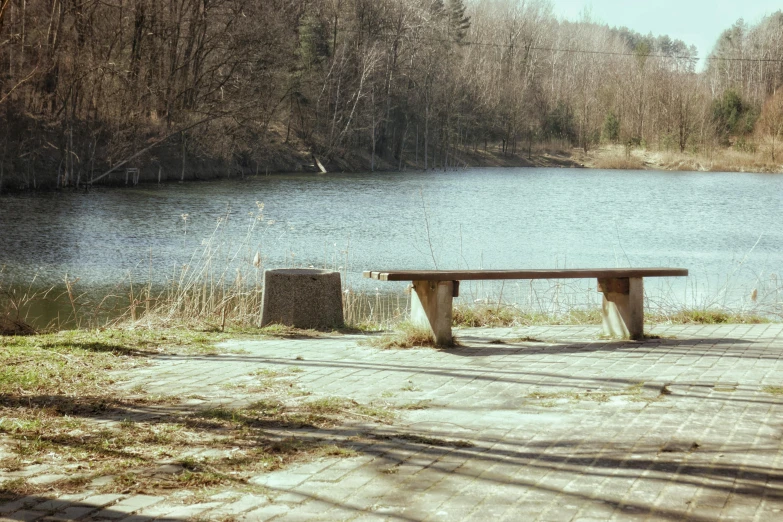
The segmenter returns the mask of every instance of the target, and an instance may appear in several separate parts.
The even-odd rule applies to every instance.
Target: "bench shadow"
[[[706,349],[710,347],[739,346],[747,347],[759,343],[747,339],[727,338],[705,338],[671,339],[650,338],[637,341],[627,340],[575,340],[566,342],[550,339],[529,337],[523,338],[503,338],[491,339],[484,337],[462,335],[456,338],[460,345],[441,349],[445,353],[461,357],[479,357],[504,356],[516,353],[523,354],[541,353],[552,354],[562,354],[604,352],[649,352],[657,348],[665,348],[669,354],[672,350],[681,347],[687,355],[712,355]],[[725,349],[721,347],[720,354],[714,355],[731,356]],[[692,348],[700,348],[701,352],[692,350]]]

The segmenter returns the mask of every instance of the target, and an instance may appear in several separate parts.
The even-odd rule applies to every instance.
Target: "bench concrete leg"
[[[643,278],[615,278],[611,279],[598,279],[598,290],[603,293],[602,316],[603,334],[613,337],[628,338],[636,340],[644,337],[643,327],[644,323],[643,298]]]
[[[455,283],[450,281],[414,281],[413,286],[411,312],[411,319],[412,323],[430,330],[434,336],[437,346],[453,346],[453,340],[451,328],[452,320],[452,301],[455,294]]]

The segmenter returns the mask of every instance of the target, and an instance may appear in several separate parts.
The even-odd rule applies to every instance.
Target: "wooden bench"
[[[413,287],[411,317],[412,322],[430,328],[438,345],[447,346],[454,344],[451,330],[452,318],[452,299],[459,296],[459,282],[469,280],[556,279],[594,278],[598,279],[598,291],[603,292],[602,319],[604,334],[613,337],[639,339],[643,337],[643,277],[688,276],[688,270],[679,268],[625,268],[621,269],[568,269],[546,270],[413,270],[364,271],[364,277],[382,281],[411,281]]]

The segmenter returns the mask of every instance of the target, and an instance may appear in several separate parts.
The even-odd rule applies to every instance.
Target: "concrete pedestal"
[[[272,324],[280,324],[304,329],[313,328],[332,328],[344,325],[340,273],[332,271],[309,269],[277,269],[264,272],[264,288],[262,306],[261,326]]]
[[[458,292],[458,283],[450,281],[414,281],[413,285],[411,309],[411,323],[429,329],[435,337],[436,344],[440,346],[453,346],[453,340],[451,328],[452,320],[452,301]]]
[[[603,293],[602,314],[603,333],[608,336],[619,338],[642,339],[644,335],[643,327],[644,323],[643,300],[643,278],[622,278],[598,279],[598,290]]]

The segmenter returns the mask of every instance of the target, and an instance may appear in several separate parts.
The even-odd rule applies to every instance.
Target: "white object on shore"
[[[325,174],[328,173],[324,166],[323,165],[318,159],[318,158],[313,155],[313,158],[317,166],[321,172]]]

